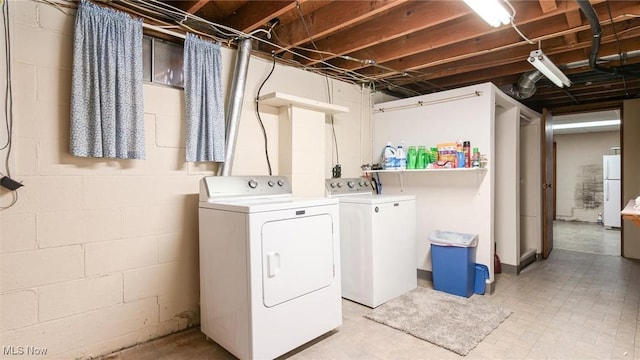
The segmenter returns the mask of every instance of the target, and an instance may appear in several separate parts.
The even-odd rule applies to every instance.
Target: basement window
[[[161,84],[180,88],[184,88],[183,63],[183,45],[147,36],[143,36],[143,81],[149,82],[155,84]]]

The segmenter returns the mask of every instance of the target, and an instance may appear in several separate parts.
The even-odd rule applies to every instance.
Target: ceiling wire
[[[229,42],[235,39],[248,37],[311,62],[317,62],[317,59],[313,59],[300,53],[284,47],[250,33],[248,34],[221,24],[217,24],[189,13],[158,0],[134,1],[130,0],[117,0],[117,3],[125,4],[136,8],[143,11],[148,11],[162,17],[168,17],[180,26],[190,30],[190,31],[211,37],[220,42]],[[325,66],[324,71],[332,71],[341,75],[315,71],[317,73],[328,76],[343,81],[359,83],[368,83],[377,82],[381,85],[398,88],[403,86],[394,84],[382,78],[373,77],[361,74],[354,71],[336,66],[322,59],[321,63]],[[212,34],[204,34],[184,24],[186,20],[194,21],[200,25],[205,24],[212,30],[224,36],[232,39],[221,39]],[[391,72],[398,73],[405,77],[407,76],[414,77],[406,71],[400,71],[383,66],[375,63],[375,61],[359,60],[360,62],[379,67]],[[313,68],[295,61],[290,61],[289,64],[303,69],[309,71]],[[111,6],[116,5],[116,1],[112,2],[108,0],[93,0],[106,2]],[[420,95],[418,92],[405,88],[406,91]],[[341,55],[330,53],[333,56],[341,57]],[[277,58],[280,63],[282,58]],[[142,14],[135,12],[141,16]]]
[[[617,46],[618,50],[618,54],[620,58],[620,63],[623,69],[625,65],[625,59],[623,56],[620,44],[620,42],[612,15],[611,9],[610,8],[609,1],[607,1],[606,4],[608,12]],[[622,76],[622,80],[625,94],[628,98],[630,96],[627,85],[626,78],[623,71],[620,75]]]
[[[356,62],[365,65],[381,68],[389,72],[398,74],[397,77],[407,77],[416,78],[406,71],[393,69],[383,65],[379,64],[373,59],[361,59],[346,55],[342,55],[327,51],[319,50],[312,37],[303,15],[298,7],[299,15],[308,37],[314,49],[287,44],[279,38],[276,32],[274,30],[274,35],[277,40],[288,48],[293,48],[305,51],[318,53],[321,58],[320,63],[327,63],[322,55],[325,54],[333,57]],[[363,83],[379,82],[390,88],[402,88],[404,91],[412,93],[415,95],[421,95],[423,94],[390,82],[386,79],[393,77],[393,75],[386,78],[376,78],[357,73],[365,78],[367,78],[368,82],[360,81]],[[315,69],[324,70],[331,70],[336,68],[333,64],[331,68],[323,67],[314,67]],[[422,76],[426,76],[427,75],[417,71],[413,71]],[[315,62],[319,60],[306,57],[305,58]],[[442,91],[443,87],[434,86],[434,87]],[[352,70],[343,69],[350,72]]]
[[[306,60],[312,61],[314,60],[303,55],[282,47],[276,44],[256,36],[250,33],[248,34],[224,25],[216,24],[192,14],[185,13],[187,18],[200,24],[208,25],[207,28],[228,37],[228,39],[222,39],[212,34],[203,33],[192,28],[183,23],[178,25],[192,32],[201,34],[220,42],[225,43],[230,47],[230,42],[240,38],[250,38],[285,51],[300,57]],[[350,70],[337,67],[328,63],[324,63],[332,70],[345,75],[351,79],[340,77],[339,79],[343,81],[362,83],[373,80]],[[155,10],[164,10],[163,7],[152,4],[152,3],[160,3],[166,8],[172,8],[167,10],[175,15],[180,13],[182,10],[173,7],[155,0],[144,1],[139,3],[153,7],[153,12],[160,15],[164,15]],[[126,0],[119,0],[120,3],[135,7],[141,10],[146,10],[146,8]],[[118,6],[114,3],[110,3],[111,6],[121,8],[134,13],[140,16],[145,16],[142,14],[132,10],[128,7]],[[179,23],[185,18],[182,16],[173,16],[173,21]],[[305,70],[310,70],[303,65],[297,62],[291,62],[297,67],[301,67]],[[279,57],[277,61],[282,62]],[[151,19],[157,21],[157,19]]]

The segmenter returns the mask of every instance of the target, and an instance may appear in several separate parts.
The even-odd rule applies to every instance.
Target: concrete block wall
[[[11,158],[12,176],[23,183],[16,205],[0,214],[0,289],[0,338],[4,356],[10,348],[18,352],[20,345],[46,349],[47,358],[75,358],[90,357],[183,329],[199,322],[199,294],[197,252],[197,202],[198,180],[204,174],[213,174],[214,166],[209,164],[192,165],[184,161],[184,147],[179,129],[183,124],[183,92],[177,89],[144,85],[147,160],[90,159],[74,157],[68,154],[70,93],[74,10],[67,15],[49,5],[32,1],[10,1],[11,14],[14,115],[13,149]],[[12,194],[3,189],[0,197],[3,207],[11,200]]]
[[[121,160],[72,157],[68,151],[73,26],[75,11],[66,8],[64,12],[46,3],[30,0],[10,0],[14,123],[13,148],[10,158],[12,177],[24,184],[18,191],[18,202],[8,210],[0,211],[0,345],[4,354],[21,346],[31,346],[47,350],[46,359],[90,358],[199,324],[198,223],[198,181],[202,176],[215,174],[216,167],[209,163],[189,163],[185,161],[183,91],[174,88],[144,84],[146,160]],[[369,91],[353,85],[330,80],[332,92],[344,94],[335,103],[353,107],[350,113],[335,116],[338,138],[361,140],[339,142],[343,169],[345,176],[358,176],[359,166],[369,158]],[[251,58],[233,174],[266,174],[262,134],[256,118],[253,100],[260,84],[271,68],[271,62]],[[314,74],[278,65],[273,77],[265,85],[263,93],[277,90],[326,102],[326,79]],[[272,161],[278,158],[277,145],[278,122],[277,109],[266,107],[262,108]],[[235,61],[235,51],[223,48],[223,89],[228,90]],[[0,188],[0,207],[10,204],[13,193]],[[332,164],[317,164],[325,167],[325,176],[330,176]],[[326,158],[331,159],[334,146],[327,146]],[[6,134],[0,131],[0,143],[6,142]],[[7,153],[0,151],[3,161]]]

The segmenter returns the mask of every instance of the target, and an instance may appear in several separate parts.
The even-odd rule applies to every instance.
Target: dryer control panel
[[[334,178],[326,179],[325,182],[326,192],[328,196],[341,196],[365,194],[372,194],[373,192],[369,179],[362,177],[357,178]]]
[[[208,176],[201,179],[200,184],[200,201],[206,201],[219,198],[238,197],[274,196],[283,195],[291,195],[292,191],[291,185],[287,178],[283,176]]]

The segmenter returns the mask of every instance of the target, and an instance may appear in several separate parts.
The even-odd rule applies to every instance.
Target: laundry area
[[[5,106],[6,130],[0,137],[4,166],[0,174],[0,341],[2,358],[49,359],[240,359],[553,358],[636,358],[640,355],[638,317],[640,245],[627,239],[637,234],[635,204],[623,197],[636,191],[628,177],[638,172],[628,155],[640,150],[625,137],[625,152],[601,158],[611,175],[604,224],[624,228],[626,252],[612,257],[553,248],[547,239],[545,162],[547,110],[534,109],[491,80],[420,93],[381,91],[376,80],[363,81],[350,70],[330,76],[303,64],[303,57],[265,52],[266,40],[282,42],[272,30],[288,24],[302,2],[292,2],[264,27],[218,42],[192,23],[199,10],[228,3],[197,1],[179,24],[132,16],[130,1],[0,0],[5,28]],[[130,41],[111,46],[111,24],[121,22]],[[138,11],[167,12],[167,1],[140,1]],[[624,100],[626,117],[640,114],[639,99]],[[477,16],[462,0],[451,4],[468,16]],[[393,11],[381,2],[370,2],[376,12]],[[321,56],[322,51],[304,48],[305,57]],[[640,127],[632,122],[626,136]]]

